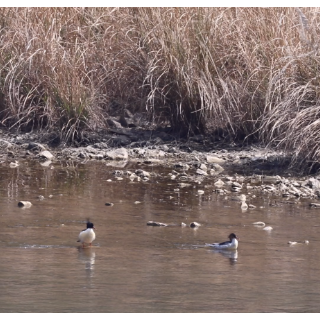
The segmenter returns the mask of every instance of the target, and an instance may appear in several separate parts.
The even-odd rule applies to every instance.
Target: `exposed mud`
[[[128,128],[119,127],[85,136],[80,144],[68,146],[60,141],[59,136],[53,133],[23,133],[15,134],[2,130],[0,134],[0,163],[12,168],[19,166],[19,159],[30,159],[39,161],[41,165],[51,167],[55,162],[68,161],[85,163],[89,161],[96,161],[105,162],[106,166],[117,168],[114,173],[118,180],[123,176],[133,179],[145,181],[156,178],[147,170],[138,170],[131,172],[125,170],[127,162],[135,162],[147,166],[160,166],[171,168],[170,179],[178,182],[179,189],[202,183],[206,189],[220,194],[237,193],[253,197],[257,194],[273,195],[287,201],[292,197],[295,202],[302,198],[316,199],[320,197],[320,176],[303,174],[295,171],[289,167],[290,161],[290,155],[255,144],[245,145],[222,142],[218,136],[195,136],[189,139],[183,139],[162,130],[148,130],[134,127]],[[239,198],[243,208],[250,209],[245,200]]]

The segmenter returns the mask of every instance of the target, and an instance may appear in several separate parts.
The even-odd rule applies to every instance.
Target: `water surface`
[[[56,163],[52,169],[42,167],[39,163],[25,161],[17,168],[9,168],[7,163],[0,164],[0,312],[320,312],[320,254],[318,248],[320,237],[320,211],[309,209],[307,201],[293,205],[284,203],[277,207],[269,206],[270,198],[258,197],[251,201],[258,208],[241,212],[239,203],[231,200],[232,196],[223,196],[212,193],[201,184],[175,192],[178,183],[167,178],[168,170],[149,166],[140,167],[160,175],[147,182],[132,182],[126,177],[121,181],[116,181],[112,169],[104,163],[96,162],[84,164]],[[219,252],[203,247],[204,243],[224,241],[232,231],[240,237],[239,247],[236,252]],[[84,228],[88,217],[96,226],[96,239],[91,249],[81,249],[76,241],[79,233]],[[145,223],[150,220],[176,224],[197,221],[203,225],[198,229],[175,227],[148,227]],[[251,225],[256,221],[263,221],[274,228],[270,233]],[[288,246],[288,240],[310,240],[310,245]],[[34,205],[29,209],[18,208],[17,203],[21,200],[30,200]],[[138,165],[130,164],[124,169],[133,171]],[[105,202],[114,202],[114,207],[105,206]],[[205,190],[204,195],[198,195],[198,189]],[[37,199],[39,195],[46,197],[41,201]]]

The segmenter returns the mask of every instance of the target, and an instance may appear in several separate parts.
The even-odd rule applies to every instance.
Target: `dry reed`
[[[320,150],[316,142],[320,132],[319,119],[319,22],[319,8],[80,8],[0,8],[0,117],[2,125],[30,130],[34,128],[52,128],[61,130],[61,137],[67,140],[81,139],[82,131],[105,128],[110,106],[117,105],[119,109],[127,108],[134,112],[147,110],[153,122],[170,124],[173,130],[179,131],[183,134],[208,133],[221,130],[231,139],[254,138],[294,152],[296,161],[307,158],[318,162]]]

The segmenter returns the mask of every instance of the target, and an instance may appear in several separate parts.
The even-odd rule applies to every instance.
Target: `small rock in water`
[[[28,201],[19,201],[18,204],[19,207],[23,207],[28,208],[32,206],[32,203]]]
[[[309,241],[307,240],[303,240],[305,241],[289,241],[288,243],[289,245],[304,244],[309,244]]]
[[[241,204],[241,209],[243,210],[247,210],[248,208],[248,206],[246,202],[244,201],[242,201]]]
[[[190,222],[190,227],[193,228],[195,228],[200,226],[202,225],[196,222],[192,222],[191,224]]]
[[[19,165],[18,161],[14,161],[16,162],[12,162],[9,164],[10,168],[15,168],[19,166]]]
[[[44,200],[45,199],[43,195],[39,195],[37,198],[40,200]]]
[[[142,202],[138,201],[135,201],[134,204],[140,204]]]
[[[108,206],[114,206],[114,203],[108,202],[106,202],[105,205]]]
[[[181,227],[186,227],[187,225],[183,222],[181,222]]]
[[[316,208],[320,208],[320,203],[310,203],[310,207]]]
[[[274,229],[270,226],[266,226],[268,227],[265,227],[261,230],[270,231]]]
[[[254,225],[261,226],[265,226],[265,223],[261,221],[256,222],[252,223]]]
[[[198,194],[204,194],[204,191],[202,190],[198,190]]]
[[[153,221],[148,221],[147,224],[149,226],[167,226],[167,224],[159,222]]]
[[[41,152],[40,151],[39,156],[45,158],[49,160],[53,159],[55,157],[48,151],[46,150]]]

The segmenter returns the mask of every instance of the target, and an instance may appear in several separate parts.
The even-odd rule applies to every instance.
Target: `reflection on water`
[[[219,253],[225,257],[229,259],[231,265],[232,264],[233,264],[237,262],[238,256],[238,250],[226,251],[228,250],[219,250]]]
[[[85,270],[88,278],[89,277],[93,277],[94,273],[95,257],[96,255],[94,250],[96,249],[92,248],[86,248],[84,249],[81,247],[78,248],[78,254],[79,252],[78,258],[81,263],[85,265]]]
[[[4,163],[0,166],[0,234],[1,263],[0,268],[0,312],[319,312],[320,284],[320,254],[318,250],[320,217],[316,210],[310,210],[304,201],[279,207],[268,206],[270,199],[258,197],[250,201],[257,207],[242,212],[240,206],[228,196],[209,193],[202,185],[203,195],[198,195],[199,186],[181,189],[176,193],[177,182],[166,178],[168,172],[159,171],[153,167],[142,167],[148,171],[158,173],[157,178],[152,178],[147,182],[130,181],[128,177],[118,182],[112,173],[113,169],[102,163],[89,163],[85,165],[69,163],[52,163],[53,169],[34,163],[20,161],[19,167],[8,170]],[[82,249],[76,241],[87,217],[97,226],[96,239],[92,247]],[[238,251],[214,250],[203,245],[224,239],[233,231],[240,237]],[[172,227],[148,227],[146,222],[151,220],[172,224]],[[268,232],[251,224],[257,221],[263,221],[274,228]],[[17,206],[19,200],[27,200],[33,203],[32,208],[22,209]],[[179,227],[181,221],[189,225],[193,220],[202,224],[199,228]],[[309,239],[309,245],[288,246],[288,241],[301,241]],[[115,206],[105,206],[105,202],[112,202]],[[39,200],[38,195],[43,195],[44,200]],[[130,163],[125,169],[132,170]]]

